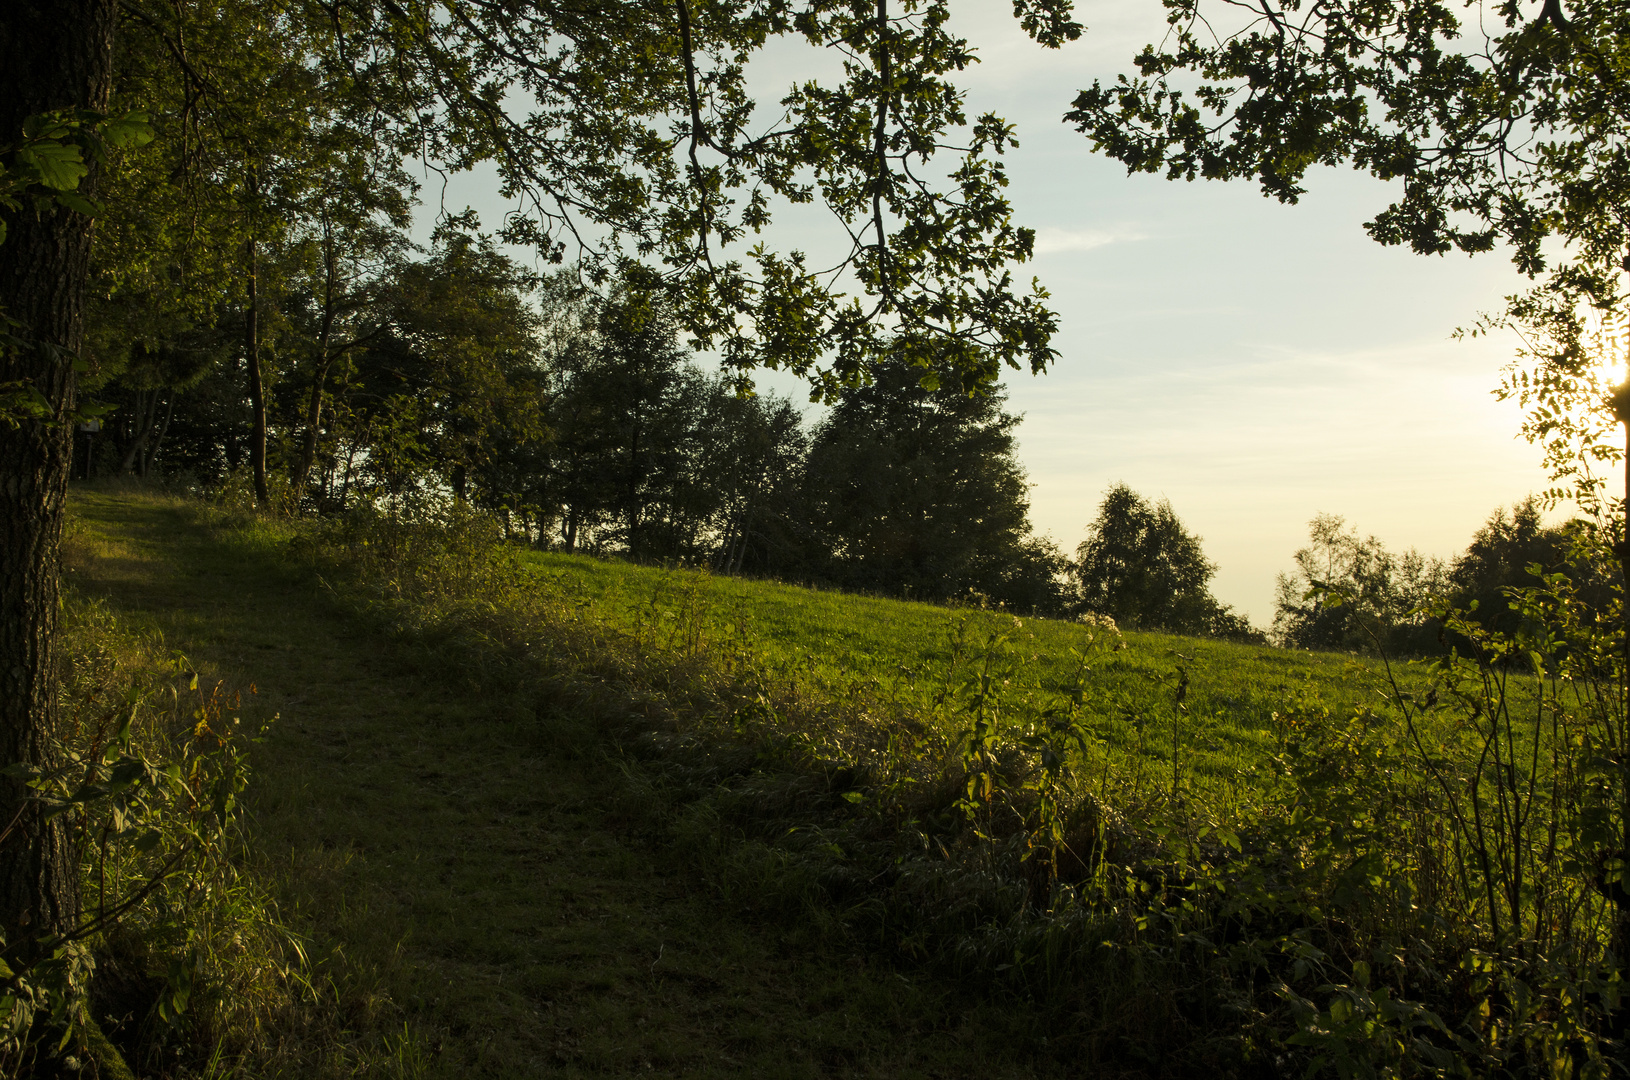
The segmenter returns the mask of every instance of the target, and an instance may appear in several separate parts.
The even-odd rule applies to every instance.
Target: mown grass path
[[[69,578],[79,596],[100,598],[124,619],[162,635],[166,647],[185,653],[205,678],[258,689],[244,719],[277,717],[254,756],[253,843],[291,924],[310,937],[317,973],[335,987],[333,1012],[294,1037],[326,1044],[291,1048],[291,1060],[321,1060],[321,1074],[428,1076],[1027,1076],[1047,1068],[1023,1054],[1012,1030],[994,1035],[994,1013],[960,1005],[952,992],[841,950],[812,948],[793,928],[755,925],[725,905],[650,839],[627,833],[615,809],[626,798],[613,750],[591,727],[564,715],[541,715],[501,687],[474,692],[347,615],[322,589],[200,525],[195,510],[164,500],[82,491],[72,497],[78,538],[70,545]]]

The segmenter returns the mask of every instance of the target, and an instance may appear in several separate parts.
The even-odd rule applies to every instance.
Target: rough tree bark
[[[90,219],[60,208],[28,209],[7,218],[8,236],[0,248],[0,307],[21,325],[22,346],[0,352],[0,381],[25,380],[34,384],[52,406],[53,422],[0,423],[0,766],[21,762],[46,766],[56,723],[55,652],[59,594],[59,546],[70,463],[75,387],[72,360],[80,345],[92,231]],[[0,145],[19,139],[25,117],[59,109],[105,109],[109,92],[116,7],[114,0],[7,0],[0,4]],[[0,828],[14,824],[0,852],[0,925],[13,956],[31,936],[66,928],[78,917],[76,871],[61,824],[47,821],[23,800],[27,790],[15,780],[0,779]],[[94,195],[95,170],[83,186]]]

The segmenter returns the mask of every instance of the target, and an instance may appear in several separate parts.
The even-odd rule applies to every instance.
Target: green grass
[[[151,652],[184,651],[206,679],[257,690],[249,720],[276,718],[254,756],[250,866],[279,902],[282,919],[310,940],[310,989],[227,1039],[249,1076],[1070,1076],[1078,1059],[1057,1052],[1054,1011],[964,985],[845,932],[797,885],[774,879],[801,856],[741,830],[753,794],[710,797],[712,771],[665,772],[660,741],[630,754],[630,731],[729,732],[732,713],[761,686],[786,726],[807,719],[882,727],[926,716],[949,748],[960,717],[933,700],[953,683],[953,637],[965,622],[975,661],[983,634],[1014,627],[1010,616],[557,555],[517,554],[507,582],[435,598],[319,560],[323,582],[289,524],[212,516],[197,506],[157,497],[78,490],[69,560],[72,602],[103,604]],[[1025,618],[1007,651],[1013,675],[998,694],[1011,718],[1039,715],[1068,688],[1086,653],[1087,716],[1117,791],[1160,795],[1177,771],[1186,794],[1238,809],[1248,807],[1274,743],[1273,713],[1300,698],[1320,700],[1337,714],[1371,702],[1383,674],[1373,661],[1150,634],[1127,634],[1121,650],[1072,623]],[[1138,1075],[1161,1047],[1142,1048],[1117,1067],[1112,1052],[1101,1075]],[[1174,701],[1179,667],[1190,673],[1183,709]]]
[[[992,613],[559,554],[528,553],[522,562],[543,582],[586,605],[595,620],[631,633],[671,634],[695,618],[710,641],[743,646],[768,668],[812,681],[827,696],[841,696],[855,685],[868,685],[885,696],[916,697],[943,685],[952,662],[953,636],[963,619],[990,630],[1012,620]],[[1199,788],[1230,797],[1248,790],[1274,748],[1273,714],[1303,695],[1339,714],[1377,703],[1386,672],[1374,658],[1283,649],[1154,633],[1126,633],[1124,649],[1094,652],[1088,684],[1092,725],[1120,769],[1144,770],[1150,783],[1169,780],[1174,729],[1180,772]],[[1011,691],[1041,704],[1067,691],[1082,653],[1091,652],[1089,627],[1066,621],[1026,617],[1015,647],[1023,660]],[[1180,667],[1190,675],[1183,713],[1174,710]],[[1400,677],[1409,678],[1408,666],[1394,665]]]
[[[340,1077],[716,1076],[752,1077],[1048,1075],[1058,1067],[1037,1054],[1023,1017],[849,949],[816,947],[794,927],[766,925],[721,898],[646,832],[597,718],[521,691],[489,686],[480,692],[353,614],[283,558],[284,538],[274,526],[236,533],[207,528],[197,507],[156,497],[78,490],[68,554],[71,604],[101,603],[148,652],[184,651],[205,679],[256,690],[245,722],[271,721],[265,741],[254,749],[251,869],[279,899],[282,919],[309,939],[311,987],[296,1008],[265,1009],[261,1031],[228,1033],[243,1076]]]

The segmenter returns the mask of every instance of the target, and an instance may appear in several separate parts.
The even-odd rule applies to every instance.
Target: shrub
[[[240,730],[238,694],[201,683],[182,656],[157,662],[155,643],[141,639],[96,603],[75,598],[69,603],[62,652],[65,726],[51,767],[25,776],[37,799],[69,823],[68,835],[81,867],[81,916],[66,934],[3,944],[8,963],[0,972],[0,1076],[29,1071],[45,1059],[65,1054],[64,1063],[89,1055],[102,1076],[121,1076],[125,1059],[145,1069],[249,1052],[263,1032],[265,1017],[298,992],[305,960],[298,940],[281,928],[269,896],[243,868],[238,799],[247,781],[249,734]]]

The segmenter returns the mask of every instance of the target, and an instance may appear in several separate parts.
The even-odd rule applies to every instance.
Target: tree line
[[[416,252],[400,228],[379,220],[363,237],[300,233],[260,247],[256,340],[264,418],[255,417],[244,306],[225,300],[207,328],[130,304],[98,304],[89,321],[93,366],[86,397],[104,411],[101,429],[80,439],[83,473],[178,474],[205,486],[264,487],[269,501],[290,512],[335,513],[369,500],[447,497],[495,514],[512,538],[545,548],[701,566],[938,601],[971,595],[1027,611],[1061,614],[1071,605],[1063,553],[1030,529],[1028,481],[1016,457],[1016,426],[1000,387],[977,392],[955,373],[889,360],[838,393],[830,409],[812,427],[786,398],[746,392],[737,378],[693,364],[675,315],[649,281],[632,272],[598,289],[576,268],[542,276],[519,267],[483,236],[444,227],[429,250]],[[267,442],[260,472],[248,449],[261,430]]]
[[[1075,612],[1110,616],[1121,627],[1254,641],[1301,649],[1375,652],[1398,656],[1436,655],[1470,647],[1466,637],[1449,627],[1451,612],[1497,635],[1516,637],[1529,618],[1514,601],[1522,591],[1539,587],[1547,575],[1564,574],[1584,617],[1605,628],[1612,622],[1614,575],[1576,554],[1592,523],[1581,519],[1545,525],[1541,500],[1531,495],[1509,508],[1497,508],[1477,531],[1464,551],[1446,560],[1409,550],[1394,552],[1375,536],[1363,536],[1339,515],[1320,513],[1309,524],[1309,543],[1295,552],[1292,569],[1277,576],[1273,620],[1265,632],[1213,597],[1208,586],[1218,567],[1204,556],[1201,538],[1188,531],[1167,500],[1151,501],[1120,482],[1107,491],[1070,568]]]
[[[1278,577],[1273,637],[1286,647],[1382,652],[1392,655],[1438,655],[1453,649],[1470,651],[1469,639],[1449,626],[1454,611],[1484,630],[1514,640],[1531,628],[1532,617],[1516,602],[1523,591],[1546,587],[1551,574],[1565,577],[1580,618],[1605,631],[1615,619],[1617,581],[1613,569],[1582,557],[1579,551],[1592,536],[1593,523],[1583,518],[1544,524],[1541,499],[1531,495],[1509,508],[1497,508],[1477,531],[1464,551],[1447,560],[1424,556],[1414,550],[1392,552],[1375,536],[1363,536],[1339,516],[1320,514],[1309,523],[1309,545],[1295,552],[1293,570]]]

